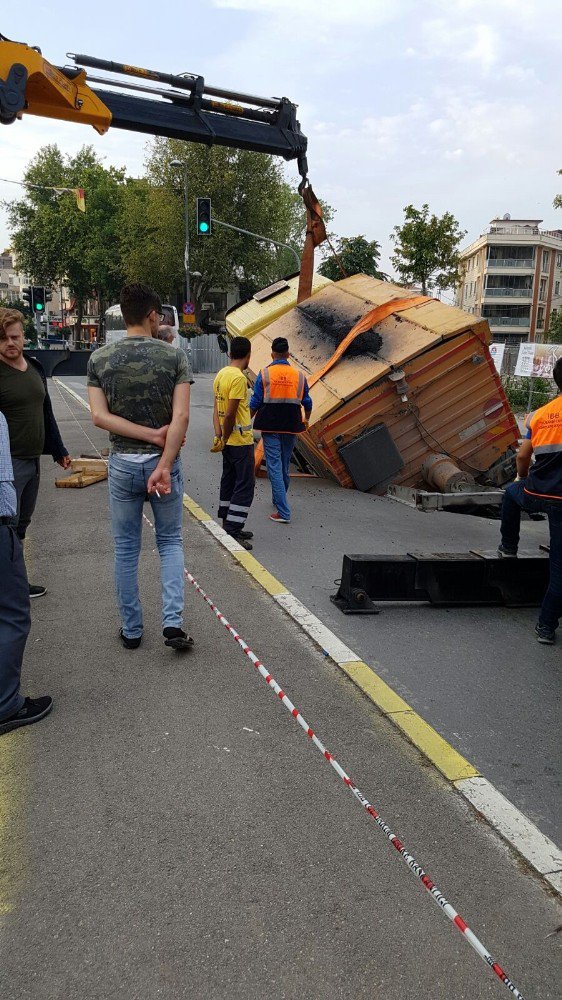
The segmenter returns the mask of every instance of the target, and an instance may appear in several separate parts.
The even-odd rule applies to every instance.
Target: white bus
[[[105,343],[110,344],[115,343],[126,336],[126,329],[119,303],[108,308],[105,313]],[[179,332],[179,325],[178,314],[176,308],[169,304],[162,304],[162,311],[163,317],[162,325],[170,326],[174,332],[174,339],[171,346],[184,348],[187,343],[185,339],[180,337]]]

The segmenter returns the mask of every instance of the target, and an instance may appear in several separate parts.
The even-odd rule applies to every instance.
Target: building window
[[[547,294],[547,278],[540,278],[539,295],[539,299],[543,301],[546,300]]]
[[[550,254],[549,250],[543,250],[542,253],[542,268],[541,266],[542,271],[547,273],[549,272]]]
[[[555,283],[554,292],[555,296],[559,296],[560,294],[560,281],[556,281]]]
[[[556,265],[558,268],[562,268],[562,253],[557,253],[556,258]]]

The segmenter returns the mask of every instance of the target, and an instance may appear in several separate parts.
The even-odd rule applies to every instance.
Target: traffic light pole
[[[213,225],[216,225],[248,235],[263,241],[268,242],[278,247],[289,250],[294,256],[297,268],[299,272],[301,264],[299,255],[295,249],[290,245],[277,241],[269,237],[249,231],[245,229],[217,220],[213,215],[212,220]]]
[[[170,161],[170,166],[176,169],[180,169],[183,167],[184,210],[184,258],[185,280],[185,300],[187,304],[191,301],[190,280],[190,265],[189,226],[188,199],[188,169],[187,164],[177,160]]]

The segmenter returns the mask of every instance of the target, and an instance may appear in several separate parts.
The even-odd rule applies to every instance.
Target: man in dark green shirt
[[[23,315],[15,309],[0,308],[0,410],[6,418],[9,430],[11,454],[17,498],[16,531],[20,539],[24,538],[36,505],[40,478],[40,455],[47,453],[65,469],[70,465],[70,459],[62,441],[52,410],[43,369],[37,361],[24,353]],[[45,586],[30,585],[30,597],[38,597],[46,593]]]

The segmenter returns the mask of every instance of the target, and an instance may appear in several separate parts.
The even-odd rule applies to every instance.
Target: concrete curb
[[[447,780],[453,789],[458,792],[527,863],[557,894],[562,896],[562,851],[530,821],[420,716],[367,664],[347,646],[311,612],[249,552],[224,531],[197,502],[184,493],[184,506],[193,518],[198,521],[299,626],[322,652],[347,675],[378,709],[424,756]],[[65,390],[87,410],[89,405],[74,390],[55,379],[56,384]]]

